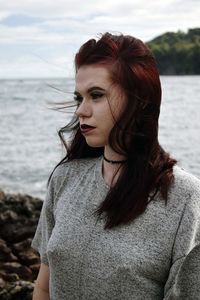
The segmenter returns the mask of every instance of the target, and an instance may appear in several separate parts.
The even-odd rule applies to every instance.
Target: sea
[[[75,107],[62,110],[55,109],[57,103],[70,101],[73,99],[74,83],[74,78],[47,78],[41,79],[12,79],[0,80],[0,188],[6,192],[27,194],[44,199],[46,192],[46,186],[48,178],[55,165],[65,156],[65,150],[58,136],[58,130],[70,121],[75,111]],[[162,92],[162,102],[159,123],[159,141],[163,148],[178,160],[178,165],[194,175],[200,178],[200,76],[161,76]],[[69,135],[65,135],[66,140],[69,139]]]

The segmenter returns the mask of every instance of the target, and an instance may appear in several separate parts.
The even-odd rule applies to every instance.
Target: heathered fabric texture
[[[124,299],[147,300],[158,300],[162,299],[169,300],[195,300],[200,299],[200,180],[179,167],[174,167],[175,182],[170,189],[167,207],[159,195],[150,203],[144,213],[128,225],[108,230],[103,229],[104,222],[102,218],[97,222],[92,213],[99,203],[103,201],[109,188],[106,184],[102,175],[102,169],[103,157],[88,159],[77,159],[59,166],[55,171],[49,185],[35,236],[31,245],[40,253],[41,261],[49,266],[50,274],[50,300],[120,300]]]

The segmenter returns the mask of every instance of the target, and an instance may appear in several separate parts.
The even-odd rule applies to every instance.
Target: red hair
[[[115,185],[110,190],[105,199],[94,213],[99,217],[101,214],[106,213],[106,218],[105,229],[128,223],[144,212],[148,204],[154,197],[158,191],[167,204],[168,191],[173,181],[173,167],[177,161],[171,157],[160,145],[158,141],[158,122],[160,110],[161,98],[161,87],[158,69],[154,58],[149,48],[140,40],[131,36],[125,35],[113,35],[109,33],[105,33],[97,40],[91,39],[81,46],[75,57],[75,68],[76,73],[80,67],[86,65],[103,65],[109,69],[111,79],[113,83],[119,85],[121,89],[125,94],[128,100],[127,105],[120,118],[111,130],[109,138],[109,143],[113,150],[127,157],[128,161],[124,164],[119,177]],[[68,125],[60,129],[59,135],[66,148],[67,154],[58,165],[68,160],[87,157],[97,157],[103,154],[105,148],[91,148],[86,142],[80,131],[78,120],[74,115],[74,119]],[[72,129],[74,134],[69,148],[65,143],[63,133]]]

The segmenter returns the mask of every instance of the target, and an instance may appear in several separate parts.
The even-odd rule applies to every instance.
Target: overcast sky
[[[181,30],[185,32],[191,28],[200,27],[200,0],[154,0],[150,1],[144,0],[108,0],[104,1],[86,0],[75,0],[71,1],[67,0],[0,0],[0,78],[23,78],[46,77],[65,77],[73,75],[73,57],[80,45],[88,39],[97,37],[98,33],[109,31],[114,33],[119,32],[132,35],[141,39],[146,42],[168,31],[176,31]]]

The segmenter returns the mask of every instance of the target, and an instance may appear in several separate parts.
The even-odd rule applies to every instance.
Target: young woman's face
[[[87,132],[82,132],[85,138],[88,145],[92,147],[103,147],[108,145],[108,140],[109,134],[119,116],[120,116],[125,104],[125,97],[118,86],[112,84],[109,75],[108,69],[102,66],[90,65],[86,66],[83,66],[78,69],[75,80],[75,99],[78,103],[78,107],[75,114],[79,117],[80,126],[86,124],[95,127]]]

